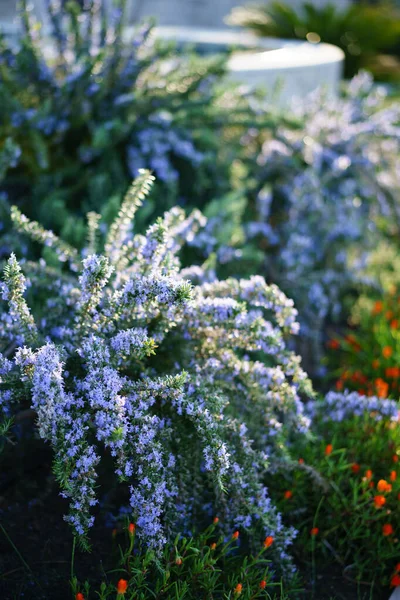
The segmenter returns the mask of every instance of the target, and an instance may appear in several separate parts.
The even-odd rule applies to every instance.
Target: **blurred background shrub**
[[[310,371],[314,372],[322,356],[327,324],[343,319],[344,297],[364,279],[363,268],[368,255],[381,239],[396,239],[399,231],[399,202],[398,168],[400,114],[397,107],[386,106],[384,90],[374,87],[371,79],[365,72],[353,80],[342,98],[331,100],[318,92],[291,108],[299,123],[298,128],[279,126],[269,136],[265,131],[261,137],[256,130],[248,132],[245,143],[248,155],[243,154],[236,167],[238,191],[229,195],[224,202],[210,205],[207,209],[209,237],[203,237],[206,248],[212,248],[212,238],[221,243],[216,253],[222,272],[229,270],[230,274],[258,272],[277,284],[295,301],[301,324],[302,354]]]
[[[395,58],[396,48],[400,42],[400,10],[390,1],[385,1],[372,5],[367,2],[361,2],[344,7],[338,7],[333,1],[320,7],[310,2],[305,2],[297,9],[286,2],[275,0],[271,2],[235,8],[228,19],[229,24],[247,27],[260,36],[293,39],[303,39],[313,43],[323,42],[332,44],[342,48],[345,53],[345,76],[350,77],[357,73],[360,68],[370,68],[376,77],[399,79],[400,62]]]

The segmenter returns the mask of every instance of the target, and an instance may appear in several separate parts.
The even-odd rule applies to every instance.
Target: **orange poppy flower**
[[[319,528],[317,527],[313,527],[310,531],[311,536],[315,537],[319,532]]]
[[[265,539],[263,544],[264,548],[268,548],[273,544],[274,540],[275,539],[271,536],[267,536]]]
[[[372,470],[368,469],[365,474],[365,476],[367,479],[371,479],[373,475],[373,474]]]
[[[263,589],[261,590],[265,589],[265,588],[267,584],[268,583],[264,580],[262,580],[259,585],[260,589]]]
[[[384,524],[382,527],[382,535],[386,537],[393,534],[394,532],[394,530],[391,524]]]
[[[83,594],[79,592],[79,593],[76,594],[75,599],[76,600],[85,600],[84,596]]]
[[[392,485],[387,482],[386,480],[382,479],[378,481],[377,486],[377,490],[380,492],[391,492],[392,490]]]
[[[290,490],[288,490],[284,492],[284,497],[287,501],[289,499],[293,496],[293,492]]]
[[[120,579],[117,584],[117,593],[123,595],[126,593],[128,587],[128,583],[127,580],[123,579]]]
[[[398,321],[397,319],[393,319],[390,323],[390,328],[393,329],[398,329]]]
[[[388,378],[397,379],[399,376],[400,371],[398,367],[387,367],[385,370],[385,376]]]
[[[396,481],[397,477],[397,472],[393,470],[390,473],[390,479],[392,482]]]
[[[359,464],[355,463],[351,465],[351,469],[354,474],[355,474],[359,473],[360,469],[361,468]]]
[[[389,385],[381,378],[379,378],[375,380],[375,382],[376,392],[379,398],[386,398],[389,389]]]
[[[381,301],[376,301],[374,305],[371,313],[375,315],[381,313],[383,310],[383,302]]]
[[[376,495],[375,497],[374,495],[374,502],[375,508],[380,508],[384,506],[386,502],[386,498],[384,496],[380,495]]]
[[[396,454],[395,453],[392,457],[392,461],[395,463],[398,463],[399,461],[399,456]]]

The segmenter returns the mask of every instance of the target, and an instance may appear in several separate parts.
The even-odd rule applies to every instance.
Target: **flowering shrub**
[[[300,128],[278,127],[274,136],[265,140],[261,151],[245,173],[244,185],[247,189],[248,204],[243,209],[243,233],[246,250],[243,256],[243,266],[248,270],[248,261],[253,259],[258,270],[292,296],[299,311],[302,335],[308,337],[304,354],[309,353],[314,367],[318,364],[324,339],[322,335],[327,319],[341,315],[343,293],[357,282],[367,251],[376,245],[384,230],[397,235],[398,227],[399,112],[397,104],[385,108],[383,90],[373,88],[369,76],[362,74],[351,81],[346,97],[330,99],[318,93],[297,104],[294,110],[301,124]],[[211,221],[215,229],[209,233],[217,239],[223,214]],[[235,263],[231,269],[238,273],[241,266]],[[245,143],[251,148],[250,132]],[[254,250],[252,258],[248,249],[251,244]],[[237,260],[238,253],[229,255]],[[258,137],[255,129],[252,137]]]
[[[12,217],[17,229],[53,249],[63,268],[50,267],[44,262],[19,264],[13,254],[5,265],[2,295],[9,308],[2,312],[0,338],[5,352],[1,359],[1,407],[8,418],[27,405],[36,411],[39,436],[50,443],[55,455],[54,469],[64,497],[69,500],[70,512],[65,518],[83,543],[93,522],[92,507],[97,503],[96,484],[106,454],[113,458],[116,477],[129,488],[131,508],[138,535],[151,549],[160,550],[176,531],[186,531],[217,513],[228,531],[253,532],[253,539],[273,535],[275,555],[281,565],[289,561],[287,550],[295,531],[285,528],[261,481],[267,464],[285,460],[284,441],[295,431],[305,432],[309,424],[299,395],[313,393],[298,357],[286,348],[286,335],[298,332],[293,304],[275,285],[267,285],[263,279],[214,281],[193,285],[187,279],[191,274],[201,278],[202,268],[181,270],[177,254],[183,244],[204,221],[198,210],[186,218],[181,209],[172,209],[146,231],[146,235],[131,235],[131,222],[141,201],[149,191],[153,178],[144,170],[133,184],[102,244],[98,215],[88,215],[88,246],[81,255],[73,248],[13,208]],[[24,294],[32,297],[33,312],[29,309]]]
[[[399,462],[400,448],[398,403],[391,400],[363,397],[356,393],[330,392],[324,400],[312,402],[308,405],[308,413],[312,420],[313,441],[297,439],[292,451],[297,453],[298,469],[290,473],[285,470],[280,481],[277,476],[271,495],[288,521],[299,529],[298,544],[303,557],[308,555],[314,569],[323,571],[324,562],[331,569],[336,562],[349,579],[370,586],[370,597],[380,597],[379,592],[391,585],[399,585],[394,577],[399,570],[398,541],[400,530],[399,506],[400,496]],[[289,499],[285,495],[287,491],[291,492]]]
[[[247,600],[266,597],[283,600],[287,597],[281,582],[274,581],[274,576],[267,559],[273,544],[267,539],[257,548],[257,555],[241,559],[236,552],[238,541],[233,534],[227,541],[220,533],[220,526],[216,522],[195,538],[184,538],[176,540],[175,545],[164,550],[158,568],[154,561],[154,554],[139,544],[135,534],[135,526],[132,522],[125,531],[114,532],[114,542],[120,540],[125,532],[125,543],[120,545],[121,553],[118,570],[111,574],[112,583],[102,583],[97,594],[101,600],[115,599],[116,591],[128,600],[139,597],[148,597],[150,593],[161,594],[164,599],[176,600],[177,590],[184,589],[186,598],[193,599],[201,597],[226,598],[243,598]],[[81,585],[75,577],[72,581],[73,599],[78,600],[88,600],[93,588],[88,581]]]
[[[71,211],[81,216],[88,210],[100,210],[105,201],[114,197],[109,210],[113,208],[141,166],[152,169],[162,184],[158,202],[164,202],[163,210],[178,198],[187,197],[189,189],[195,190],[196,199],[216,193],[220,184],[224,190],[228,184],[226,164],[218,159],[218,134],[225,120],[218,104],[222,95],[214,89],[224,72],[223,60],[219,57],[198,58],[193,54],[180,55],[171,47],[155,41],[150,24],[142,26],[131,39],[126,38],[124,31],[125,0],[117,0],[108,15],[105,0],[92,0],[82,9],[77,2],[48,2],[48,29],[42,32],[23,0],[21,14],[22,36],[17,47],[0,36],[0,94],[2,109],[0,128],[0,174],[4,169],[2,157],[5,153],[10,158],[1,189],[29,215],[54,228],[75,241],[80,241],[84,223],[71,216]],[[228,153],[235,152],[232,138]]]
[[[328,341],[331,362],[339,376],[335,384],[338,390],[346,388],[356,390],[361,394],[376,395],[381,398],[391,397],[396,399],[400,397],[400,301],[396,289],[392,288],[391,292],[383,296],[381,300],[377,300],[373,303],[360,302],[356,327],[343,337],[337,336]]]

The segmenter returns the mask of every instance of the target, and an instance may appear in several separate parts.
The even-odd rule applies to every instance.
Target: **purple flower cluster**
[[[311,419],[317,418],[323,421],[328,421],[341,422],[354,417],[360,417],[368,415],[377,420],[387,419],[397,422],[399,419],[399,410],[398,403],[392,400],[363,396],[357,393],[346,390],[343,392],[329,392],[322,401],[313,401],[307,404],[307,412]]]

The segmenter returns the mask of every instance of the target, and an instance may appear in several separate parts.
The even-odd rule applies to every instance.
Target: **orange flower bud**
[[[391,346],[385,346],[382,351],[382,356],[383,354],[384,358],[389,358],[392,356],[393,352],[393,350]]]
[[[210,547],[210,548],[212,551],[216,549],[217,545],[215,542],[211,544]]]
[[[399,456],[396,454],[395,453],[392,457],[392,461],[395,463],[398,463],[399,461]]]
[[[373,474],[372,470],[368,469],[365,474],[365,476],[367,479],[371,479],[373,475]]]
[[[333,449],[333,445],[332,444],[328,444],[325,449],[325,455],[328,456],[332,453]]]
[[[259,585],[260,589],[263,589],[261,590],[265,589],[265,588],[267,584],[268,583],[264,580],[262,580]]]
[[[386,537],[393,534],[394,532],[394,530],[391,524],[384,524],[382,528],[382,535]]]
[[[128,587],[128,583],[127,580],[123,579],[120,579],[117,584],[117,593],[123,595],[126,593]]]
[[[319,532],[319,528],[317,527],[313,527],[310,531],[311,536],[315,537]]]
[[[386,498],[384,496],[380,495],[376,495],[375,497],[374,495],[374,502],[375,508],[380,508],[384,506],[386,502]]]
[[[213,524],[218,524],[219,520],[219,519],[218,517],[214,517],[213,522]]]
[[[390,323],[390,328],[393,329],[398,329],[398,321],[397,319],[393,319]]]
[[[293,492],[290,490],[286,490],[284,493],[284,498],[288,500],[289,499],[293,496]]]
[[[239,596],[242,592],[243,587],[241,583],[238,583],[235,588],[234,591],[235,595],[237,595]]]
[[[264,548],[268,548],[273,544],[274,540],[275,539],[271,536],[267,536],[265,539],[263,544]]]
[[[177,566],[181,566],[182,564],[182,560],[179,556],[177,559],[176,557],[175,563]]]
[[[235,540],[237,540],[238,539],[240,534],[239,535],[239,531],[235,531],[232,535],[232,539]]]
[[[128,527],[128,531],[131,537],[132,536],[133,536],[135,532],[136,528],[135,524],[134,523],[130,523]]]
[[[392,470],[390,473],[390,479],[392,482],[396,481],[397,478],[397,474],[395,470]]]
[[[75,599],[76,600],[85,600],[84,596],[83,594],[79,592],[79,593],[76,594]]]
[[[351,466],[351,469],[354,474],[355,474],[359,473],[360,469],[361,468],[359,464],[355,463],[354,462]]]
[[[339,349],[340,345],[340,342],[336,339],[332,339],[328,341],[327,345],[329,349],[335,350]]]
[[[299,464],[304,464],[304,462],[305,462],[303,458],[299,458],[298,461]]]
[[[376,301],[374,305],[372,310],[372,314],[376,315],[382,312],[383,308],[383,302],[381,301]]]

